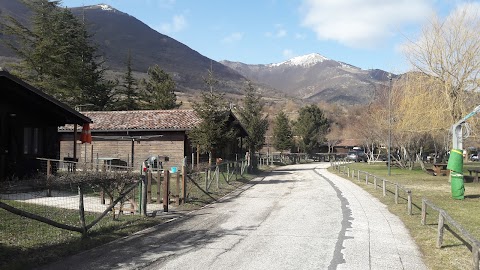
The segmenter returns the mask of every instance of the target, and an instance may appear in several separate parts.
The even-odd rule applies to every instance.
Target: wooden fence
[[[382,188],[383,196],[387,196],[387,193],[391,193],[394,194],[394,198],[395,204],[399,204],[399,199],[404,198],[407,203],[407,213],[412,216],[412,190],[408,189],[400,184],[376,176],[367,172],[358,170],[356,171],[350,168],[343,162],[331,162],[331,164],[335,169],[337,171],[345,175],[349,178],[355,178],[355,172],[358,183],[364,179],[366,185],[373,184],[374,190],[380,187]],[[393,186],[395,190],[391,191],[388,191],[388,185]],[[406,198],[400,196],[400,191],[402,191],[406,194]],[[381,180],[381,185],[377,184]]]
[[[440,208],[425,198],[422,198],[422,214],[421,221],[422,225],[426,225],[427,213],[427,206],[434,210],[438,212],[438,222],[437,239],[436,244],[437,248],[441,248],[443,243],[444,229],[452,230],[448,227],[450,226],[454,227],[460,234],[461,238],[465,241],[471,246],[472,258],[472,269],[479,270],[479,256],[480,242],[476,239],[447,213],[446,211]],[[454,235],[458,237],[457,233],[453,233]],[[449,225],[445,224],[446,221]]]
[[[480,242],[475,238],[456,221],[444,210],[435,205],[425,198],[422,198],[421,220],[421,224],[426,226],[427,212],[427,206],[439,213],[438,216],[437,244],[436,243],[437,248],[441,248],[443,243],[444,229],[447,228],[456,237],[463,242],[468,244],[471,246],[472,258],[472,269],[479,270],[480,252]],[[363,171],[357,170],[356,178],[360,183],[363,173],[366,185],[370,184],[369,179],[371,179],[375,189],[379,186],[377,184],[378,180],[382,181],[383,196],[386,196],[387,192],[387,184],[394,185],[395,189],[393,193],[395,194],[395,203],[398,204],[399,190],[404,191],[407,195],[407,211],[409,215],[412,215],[412,191],[397,183],[384,179]],[[355,178],[355,170],[350,168],[347,166],[348,162],[342,161],[338,161],[334,162],[330,162],[332,166],[338,173],[342,173],[349,178]],[[453,232],[449,226],[451,226],[457,230],[459,234]],[[450,225],[445,224],[446,222]]]

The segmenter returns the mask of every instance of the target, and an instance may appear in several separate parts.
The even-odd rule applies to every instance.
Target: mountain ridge
[[[363,104],[369,103],[378,89],[385,86],[389,79],[388,74],[390,73],[378,69],[372,70],[364,70],[349,64],[329,59],[317,53],[312,53],[306,55],[295,57],[286,61],[278,63],[264,65],[260,64],[253,65],[225,60],[220,62],[235,70],[245,77],[264,84],[270,85],[281,92],[287,94],[295,93],[297,97],[306,101],[315,102],[324,101],[338,103],[346,105]]]
[[[117,74],[125,73],[128,53],[132,53],[132,69],[144,75],[150,66],[157,64],[172,76],[181,92],[196,93],[206,88],[204,81],[209,69],[213,70],[214,76],[219,79],[218,90],[241,96],[246,80],[252,81],[261,94],[267,97],[290,97],[308,102],[316,102],[323,101],[344,104],[364,104],[370,101],[375,90],[380,87],[384,87],[386,83],[386,72],[381,70],[364,70],[349,64],[332,60],[316,52],[296,57],[279,63],[251,65],[226,60],[218,62],[206,57],[187,45],[156,31],[138,19],[109,5],[103,3],[89,6],[69,8],[75,15],[85,19],[93,36],[93,42],[98,45],[98,51],[103,57],[108,68]],[[24,7],[16,0],[0,1],[0,10],[2,14],[10,15],[25,22],[27,14]],[[15,57],[6,49],[0,45],[0,56],[7,58]]]

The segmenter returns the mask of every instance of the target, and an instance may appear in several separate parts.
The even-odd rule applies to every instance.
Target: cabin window
[[[23,146],[24,146],[23,150],[24,154],[29,155],[37,155],[42,153],[42,135],[41,130],[42,129],[38,128],[25,127],[24,130],[24,141]]]

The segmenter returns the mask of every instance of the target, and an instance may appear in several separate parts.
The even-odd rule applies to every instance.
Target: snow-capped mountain
[[[85,18],[90,31],[93,35],[92,41],[98,46],[98,53],[105,61],[105,65],[111,71],[122,74],[126,69],[126,61],[130,50],[132,57],[132,69],[139,73],[146,73],[149,67],[157,64],[165,71],[171,74],[175,80],[179,90],[186,91],[197,91],[205,88],[203,77],[207,76],[207,71],[211,66],[215,71],[215,75],[222,79],[218,87],[220,91],[240,93],[246,79],[238,73],[223,65],[206,57],[184,44],[166,35],[159,33],[141,21],[126,13],[122,12],[107,4],[99,4],[72,8],[68,7],[76,15],[81,18]],[[31,13],[20,0],[0,0],[0,15],[11,15],[28,25]],[[0,67],[2,64],[1,59],[15,58],[15,54],[1,43],[2,36],[0,32]]]
[[[380,70],[363,70],[352,65],[330,59],[317,53],[312,53],[305,55],[296,57],[280,63],[264,65],[250,65],[238,62],[221,61],[221,63],[235,70],[247,78],[251,80],[262,84],[269,85],[284,93],[307,101],[316,102],[320,101],[333,102],[343,104],[351,104],[366,103],[370,102],[375,90],[386,85],[388,81],[388,73]]]
[[[87,10],[93,10],[97,9],[99,10],[106,11],[123,14],[127,14],[122,12],[107,4],[103,4],[104,3],[100,4],[87,6],[82,7],[82,9]]]
[[[111,11],[115,10],[110,6],[105,4],[101,4],[97,5],[99,7],[103,10],[107,10]]]
[[[296,66],[309,67],[327,60],[329,60],[329,59],[317,53],[313,53],[311,54],[295,57],[286,61],[279,63],[271,64],[267,66],[273,67],[277,67],[283,65],[292,66]]]
[[[317,53],[313,53],[296,57],[280,63],[260,65],[250,65],[238,62],[223,61],[219,63],[204,56],[186,45],[156,31],[134,17],[122,12],[107,4],[99,4],[90,6],[71,8],[72,12],[78,16],[86,19],[93,35],[93,41],[98,45],[99,54],[103,56],[107,67],[116,74],[125,72],[128,52],[132,52],[132,67],[135,72],[145,73],[149,66],[157,64],[173,76],[178,88],[183,91],[197,91],[205,88],[204,78],[208,69],[213,67],[216,76],[222,80],[217,90],[238,94],[243,94],[244,82],[247,78],[260,87],[263,94],[269,97],[288,95],[306,101],[316,102],[320,100],[345,104],[368,103],[375,89],[382,87],[388,83],[387,73],[380,70],[363,70],[357,67],[330,59]],[[30,18],[30,11],[18,0],[0,0],[0,14],[13,16],[23,23],[28,25]],[[0,67],[4,63],[10,62],[16,56],[0,42]]]

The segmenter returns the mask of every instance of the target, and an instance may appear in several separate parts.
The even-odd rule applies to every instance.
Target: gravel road
[[[326,171],[327,163],[316,163],[281,167],[264,178],[258,178],[216,203],[165,224],[143,231],[134,235],[62,260],[40,269],[248,269],[426,269],[418,249],[400,220],[389,212],[383,204],[351,182]]]

